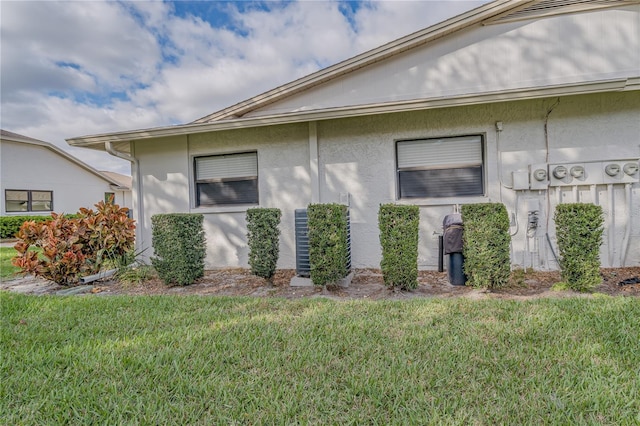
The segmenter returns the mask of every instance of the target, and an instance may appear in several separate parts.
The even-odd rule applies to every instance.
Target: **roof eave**
[[[354,106],[348,106],[256,117],[232,119],[207,123],[196,123],[106,134],[92,135],[66,139],[70,145],[80,147],[100,146],[108,142],[125,142],[183,135],[276,125],[344,118],[389,113],[473,105],[551,97],[630,90],[640,90],[640,76],[632,78],[626,78],[574,84],[527,88],[471,94],[452,97],[446,97]]]

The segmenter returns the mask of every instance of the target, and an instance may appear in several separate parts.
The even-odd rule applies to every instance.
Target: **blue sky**
[[[108,170],[129,174],[129,164],[100,152],[69,147],[64,140],[69,137],[186,123],[310,73],[456,15],[487,2],[482,0],[384,1],[202,1],[198,2],[124,1],[4,1],[0,1],[0,126],[4,129],[53,143],[100,170]]]

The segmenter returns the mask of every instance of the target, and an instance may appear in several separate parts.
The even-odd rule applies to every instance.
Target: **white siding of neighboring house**
[[[18,143],[3,139],[0,146],[1,168],[1,178],[0,211],[2,215],[49,215],[51,212],[5,212],[5,189],[28,190],[38,190],[53,191],[53,210],[58,213],[76,213],[80,207],[93,207],[95,203],[104,200],[104,193],[109,192],[115,193],[117,201],[123,200],[125,206],[131,207],[131,194],[124,195],[123,191],[114,191],[107,180],[103,179],[47,148],[39,145],[23,143]]]
[[[549,18],[473,27],[335,79],[249,113],[247,117],[294,111],[299,111],[417,99],[429,99],[522,88],[550,86],[631,77],[637,77],[640,69],[640,5],[549,17]]]
[[[437,232],[441,231],[443,217],[458,204],[481,202],[504,202],[510,214],[517,218],[518,226],[512,227],[512,260],[515,265],[554,269],[558,268],[546,242],[546,232],[555,246],[553,222],[548,219],[558,201],[574,201],[595,202],[603,206],[606,219],[604,243],[601,250],[601,263],[605,266],[620,265],[625,231],[630,230],[626,265],[640,266],[640,185],[582,186],[536,191],[515,191],[511,189],[511,172],[528,170],[530,164],[547,162],[556,163],[613,159],[638,159],[640,155],[640,97],[636,91],[563,97],[548,118],[548,155],[544,130],[545,116],[557,99],[541,99],[323,121],[317,123],[317,139],[319,200],[313,200],[314,187],[313,160],[314,134],[308,124],[284,125],[135,142],[134,154],[140,161],[145,218],[141,228],[140,249],[151,245],[150,217],[155,213],[204,212],[208,251],[206,261],[207,268],[230,267],[248,267],[245,218],[246,207],[195,208],[193,193],[193,156],[258,150],[260,207],[279,207],[283,211],[279,268],[295,268],[294,210],[313,202],[343,202],[349,193],[352,224],[352,261],[355,268],[379,267],[380,257],[377,218],[379,204],[394,202],[421,205],[419,269],[436,269],[437,262]],[[396,200],[395,141],[403,139],[455,136],[481,133],[484,137],[486,196],[440,199]],[[540,226],[533,238],[526,238],[527,209],[536,203],[541,207]],[[626,188],[630,188],[632,205],[625,204]],[[503,131],[498,134],[495,126],[502,121]]]

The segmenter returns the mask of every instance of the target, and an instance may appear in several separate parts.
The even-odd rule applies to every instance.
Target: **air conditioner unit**
[[[310,269],[309,250],[307,209],[296,209],[294,214],[295,226],[296,254],[296,274],[300,276],[309,277],[310,275]]]
[[[296,275],[304,277],[309,277],[311,268],[310,264],[309,249],[308,226],[308,222],[307,209],[296,209],[294,213],[295,227],[296,251]],[[351,270],[352,263],[351,260],[351,241],[350,218],[349,210],[347,210],[347,272]]]

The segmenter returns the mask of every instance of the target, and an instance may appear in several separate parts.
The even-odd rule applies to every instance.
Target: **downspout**
[[[137,200],[137,224],[136,228],[137,232],[136,241],[139,248],[143,247],[142,234],[140,227],[143,222],[144,215],[143,210],[142,187],[139,163],[138,159],[131,155],[116,150],[110,141],[106,141],[104,146],[107,153],[118,158],[131,162],[133,164],[135,176],[135,196]]]

